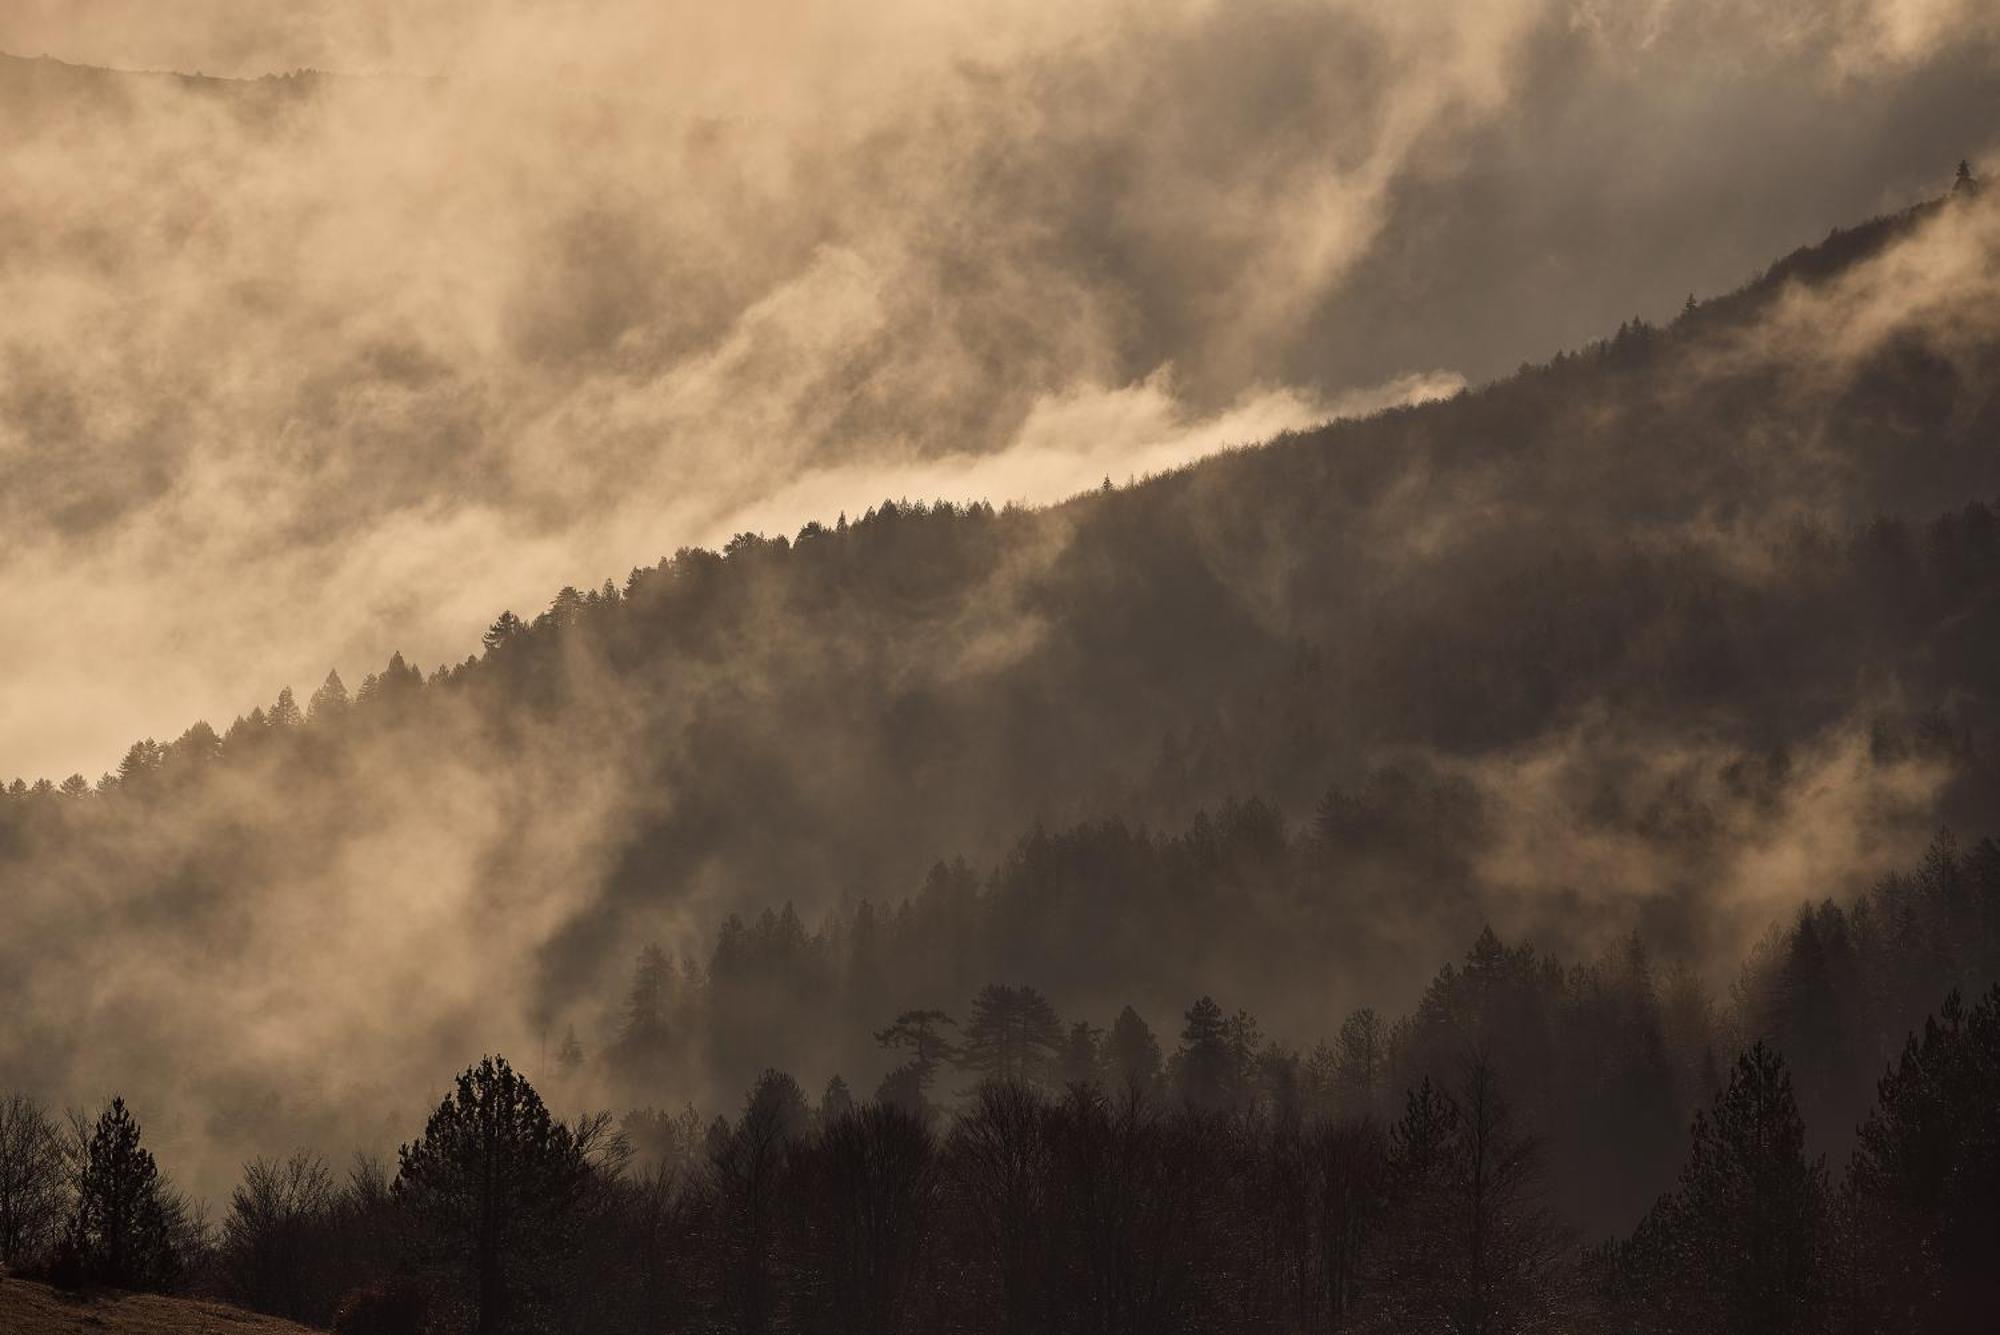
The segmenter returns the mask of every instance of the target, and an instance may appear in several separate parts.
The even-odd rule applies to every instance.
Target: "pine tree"
[[[903,1065],[890,1072],[877,1092],[877,1100],[922,1116],[929,1112],[928,1093],[941,1064],[957,1060],[957,1048],[942,1035],[943,1027],[955,1027],[955,1023],[947,1013],[936,1010],[915,1010],[900,1013],[891,1025],[874,1034],[878,1044],[893,1051],[907,1051],[910,1055]]]
[[[1393,1216],[1370,1257],[1368,1286],[1378,1294],[1376,1304],[1396,1325],[1416,1323],[1416,1307],[1433,1303],[1444,1293],[1445,1277],[1436,1228],[1448,1177],[1451,1147],[1459,1132],[1459,1111],[1456,1103],[1427,1077],[1407,1094],[1403,1115],[1390,1127],[1387,1180]]]
[[[323,683],[314,693],[309,703],[308,720],[315,724],[330,724],[344,714],[350,704],[348,692],[337,671],[330,671]]]
[[[2000,1303],[2000,1211],[2000,1130],[1995,1127],[1995,1109],[2000,1107],[2000,987],[1993,988],[1968,1012],[1955,991],[1905,1047],[1900,1059],[1880,1081],[1878,1106],[1861,1128],[1845,1192],[1847,1263],[1843,1268],[1849,1304],[1863,1308],[1882,1326],[1940,1332],[1987,1330]]]
[[[141,1129],[121,1098],[115,1098],[98,1119],[84,1149],[76,1184],[76,1200],[58,1268],[85,1283],[129,1290],[166,1291],[178,1281],[182,1261],[172,1232],[178,1205],[167,1195],[152,1154],[141,1146]]]
[[[557,1301],[575,1239],[578,1212],[592,1172],[576,1133],[552,1117],[534,1090],[503,1058],[489,1057],[459,1075],[454,1090],[431,1115],[421,1138],[400,1148],[392,1195],[414,1225],[420,1253],[480,1335],[546,1324]]]
[[[1210,1111],[1222,1109],[1231,1102],[1234,1084],[1230,1026],[1218,1004],[1211,997],[1203,996],[1186,1013],[1181,1046],[1175,1058],[1181,1095],[1184,1101],[1195,1108]]]
[[[1805,1156],[1806,1132],[1783,1060],[1761,1042],[1739,1057],[1726,1087],[1693,1125],[1692,1148],[1676,1189],[1656,1205],[1629,1242],[1601,1256],[1610,1297],[1630,1318],[1648,1328],[1728,1331],[1735,1335],[1781,1335],[1822,1329],[1828,1306],[1827,1246],[1830,1240],[1824,1165]]]
[[[552,602],[548,614],[551,621],[560,628],[570,626],[580,619],[585,603],[583,596],[572,586],[564,586]]]
[[[292,689],[287,686],[282,688],[276,701],[266,716],[267,726],[273,729],[289,730],[303,724],[306,718],[296,703]]]
[[[664,1079],[669,1051],[670,1031],[665,1012],[674,988],[675,975],[667,955],[657,944],[647,944],[639,954],[615,1046],[616,1066],[628,1082],[649,1090]]]
[[[157,771],[161,758],[160,747],[151,739],[146,739],[132,745],[119,765],[118,780],[121,786],[136,787],[141,785]]]
[[[222,748],[221,739],[206,721],[196,721],[173,745],[172,750],[176,758],[198,766],[209,763],[218,757]]]
[[[830,1078],[821,1098],[818,1110],[818,1120],[823,1129],[830,1126],[853,1113],[855,1106],[850,1088],[842,1076],[835,1074]]]
[[[989,984],[974,998],[958,1063],[981,1078],[1036,1085],[1047,1082],[1063,1042],[1062,1027],[1051,1004],[1032,987],[1010,987]]]
[[[521,619],[509,610],[504,610],[482,637],[482,643],[489,654],[495,653],[522,634],[525,628]]]

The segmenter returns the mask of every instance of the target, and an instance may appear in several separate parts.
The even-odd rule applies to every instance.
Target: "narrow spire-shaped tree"
[[[172,1234],[172,1204],[164,1190],[153,1155],[141,1145],[141,1129],[121,1098],[114,1098],[98,1119],[83,1149],[77,1181],[77,1199],[63,1247],[62,1268],[84,1283],[123,1289],[165,1291],[179,1277],[180,1261]]]
[[[311,722],[318,724],[330,723],[346,711],[350,703],[348,691],[336,670],[330,670],[325,680],[310,699],[308,717]]]
[[[1676,1189],[1654,1206],[1631,1240],[1602,1252],[1608,1295],[1638,1329],[1727,1331],[1734,1335],[1779,1335],[1823,1329],[1828,1303],[1826,1260],[1829,1218],[1824,1165],[1805,1156],[1805,1131],[1784,1061],[1761,1041],[1739,1056],[1726,1088],[1693,1124],[1691,1152]]]
[[[267,724],[274,729],[292,729],[304,723],[305,717],[296,702],[292,689],[288,686],[282,688],[276,701],[267,715]]]

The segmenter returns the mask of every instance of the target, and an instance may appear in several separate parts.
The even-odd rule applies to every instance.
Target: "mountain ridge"
[[[461,1054],[614,1032],[635,949],[654,941],[695,979],[749,960],[734,1012],[689,1014],[676,1089],[731,1098],[765,1064],[866,1074],[884,1009],[939,1004],[998,977],[1037,983],[1069,1014],[1141,1001],[1157,1016],[1191,985],[1235,997],[1280,1033],[1313,1033],[1330,1007],[1411,1005],[1426,973],[1485,926],[1572,958],[1592,958],[1638,932],[1665,961],[1722,972],[1801,900],[1848,899],[1919,858],[1941,824],[1980,833],[2000,784],[1992,655],[2000,641],[1996,339],[1978,258],[1992,246],[1990,201],[1891,217],[1794,257],[1738,308],[1720,300],[1443,403],[1331,426],[1044,510],[886,502],[853,522],[697,550],[492,628],[484,655],[424,677],[406,662],[213,728],[134,748],[103,792],[74,800],[20,783],[0,803],[0,881],[13,887],[19,931],[0,951],[46,1021],[0,1054],[53,1090],[118,1084],[154,1107],[184,1101],[256,1136],[352,1145]],[[761,971],[819,930],[845,941],[865,914],[964,939],[881,982],[836,974],[832,1005]],[[1868,304],[1885,282],[1954,316],[1930,326],[1883,325]],[[190,1055],[188,1014],[231,1039]]]
[[[1795,284],[1809,288],[1828,282],[1869,259],[1951,203],[1950,196],[1941,196],[1849,226],[1833,228],[1825,239],[1796,248],[1733,290],[1702,302],[1693,300],[1680,319],[1663,328],[1635,319],[1614,333],[1538,363],[1524,363],[1514,375],[1464,389],[1446,400],[1384,408],[1357,419],[1344,419],[1225,448],[1162,473],[1122,485],[1114,483],[1101,490],[1108,492],[1177,485],[1177,480],[1207,469],[1228,467],[1228,460],[1284,449],[1310,449],[1330,444],[1335,436],[1386,419],[1442,416],[1452,400],[1481,398],[1526,380],[1547,380],[1575,361],[1593,356],[1612,360],[1629,352],[1629,342],[1713,334],[1719,326],[1755,317]],[[1052,513],[1100,504],[1100,489],[1090,489],[1061,501],[1023,508]],[[69,69],[98,71],[101,67],[69,64],[50,57],[26,58],[0,54],[0,59],[46,60]],[[826,532],[831,526],[824,519],[807,521],[805,531]],[[251,79],[221,79],[226,82],[247,83],[289,76],[266,75]],[[475,655],[450,668],[440,667],[434,673],[470,666],[479,659]],[[885,498],[885,504],[909,506],[909,496]],[[404,655],[391,650],[390,660],[400,672]],[[770,540],[762,532],[737,535],[741,539]],[[164,71],[173,78],[215,78]],[[702,552],[710,549],[683,546],[681,552]],[[976,498],[964,503],[975,507],[989,502]],[[154,73],[105,69],[105,73]]]

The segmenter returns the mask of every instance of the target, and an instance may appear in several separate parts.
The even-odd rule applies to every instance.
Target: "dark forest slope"
[[[1042,930],[977,965],[1053,988],[1062,1004],[1227,991],[1291,1033],[1361,1000],[1396,1006],[1486,921],[1570,951],[1596,952],[1638,927],[1659,954],[1726,975],[1752,937],[1803,899],[1847,895],[1916,858],[1940,822],[1989,829],[2000,684],[2000,450],[1991,200],[1962,198],[1837,234],[1743,290],[1447,402],[1325,427],[1041,512],[889,501],[859,519],[692,552],[493,629],[483,655],[426,677],[398,658],[348,700],[343,686],[132,752],[108,783],[17,786],[0,807],[0,889],[13,920],[0,960],[27,1002],[0,1041],[0,1060],[55,1091],[119,1081],[207,1109],[191,1137],[337,1122],[419,1088],[466,1051],[611,1030],[635,950],[652,939],[706,967],[717,925],[788,904],[850,924],[862,900],[897,901],[962,854],[980,864],[1035,857],[1032,830],[1114,819],[1116,829],[1196,828],[1217,809],[1275,851],[1308,825],[1337,850],[1307,881],[1160,879],[1075,939],[1157,943],[1068,988]],[[880,1017],[819,1004],[819,1017],[858,1045]],[[722,1040],[725,1080],[771,1058]],[[869,1008],[917,988],[870,986]]]

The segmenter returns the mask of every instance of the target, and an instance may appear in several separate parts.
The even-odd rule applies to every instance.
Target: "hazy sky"
[[[591,584],[749,526],[775,531],[900,494],[1046,500],[1340,412],[1435,395],[1735,284],[1794,244],[1943,187],[1956,160],[1995,145],[2000,11],[1980,0],[1236,0],[1232,3],[926,3],[910,0],[664,5],[625,0],[316,0],[11,0],[0,8],[0,50],[88,65],[249,78],[311,66],[338,77],[235,85],[0,64],[0,525],[0,776],[104,771],[133,739],[229,718],[338,666],[352,681],[400,648],[427,666],[468,653],[500,607],[533,613],[564,583]]]

